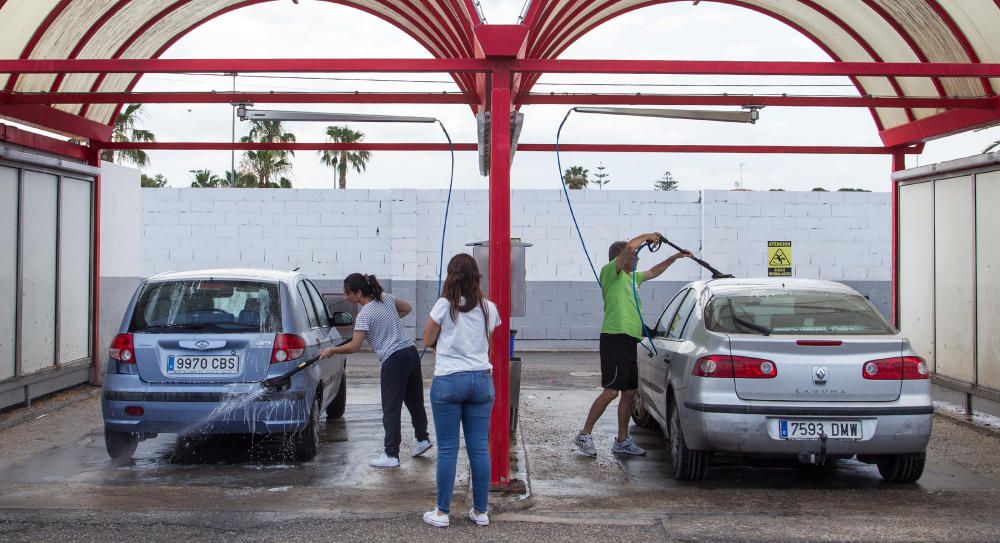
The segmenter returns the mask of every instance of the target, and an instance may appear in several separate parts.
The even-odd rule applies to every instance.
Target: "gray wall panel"
[[[15,375],[15,366],[16,284],[17,212],[18,201],[17,194],[18,171],[14,169],[0,166],[0,256],[0,308],[0,380],[7,379]]]
[[[59,363],[62,364],[89,357],[91,311],[90,310],[91,238],[91,182],[63,177],[60,195],[60,227],[59,262],[60,267],[59,286]]]
[[[57,178],[53,175],[24,170],[23,174],[22,197],[22,274],[21,302],[22,306],[21,343],[22,374],[29,374],[54,366],[55,361],[56,269],[56,232]]]

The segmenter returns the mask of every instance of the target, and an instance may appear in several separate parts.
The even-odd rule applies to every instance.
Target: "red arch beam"
[[[723,75],[796,76],[939,77],[1000,77],[1000,63],[931,63],[754,61],[559,59],[522,59],[510,61],[508,68],[513,72],[562,73]],[[388,58],[358,59],[296,59],[43,59],[0,60],[0,73],[197,73],[204,72],[281,73],[366,72],[370,73],[469,72],[487,72],[494,68],[494,63],[483,59],[410,59]]]
[[[899,148],[870,146],[715,145],[665,145],[643,144],[596,144],[560,144],[559,152],[670,153],[770,154],[810,154],[889,155],[899,152]],[[291,143],[229,142],[109,142],[99,144],[101,149],[116,150],[128,150],[133,149],[178,151],[209,150],[221,151],[276,150],[299,151],[325,150],[340,151],[449,151],[449,145],[445,143],[357,143],[352,144],[319,142],[312,143],[302,142]],[[517,146],[517,151],[530,152],[555,152],[555,144],[542,144],[522,143]],[[455,143],[455,151],[477,151],[479,146],[475,143]],[[922,145],[902,149],[905,154],[919,154],[922,150]]]

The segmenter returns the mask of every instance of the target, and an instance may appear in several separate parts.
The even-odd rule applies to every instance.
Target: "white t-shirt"
[[[489,358],[489,347],[483,310],[478,306],[465,313],[457,312],[457,321],[452,319],[450,312],[450,302],[445,298],[439,298],[431,310],[430,318],[442,328],[436,344],[436,359],[434,375],[438,376],[467,371],[481,371],[493,369]],[[489,333],[501,324],[497,308],[491,301],[485,300],[485,308],[489,318]]]

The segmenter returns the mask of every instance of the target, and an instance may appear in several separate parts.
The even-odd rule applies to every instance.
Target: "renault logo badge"
[[[813,368],[813,378],[814,384],[819,385],[825,385],[827,381],[828,373],[828,368],[823,366],[818,366]]]

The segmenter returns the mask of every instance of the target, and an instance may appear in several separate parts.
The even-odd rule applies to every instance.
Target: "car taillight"
[[[271,355],[271,364],[282,363],[298,359],[303,356],[306,345],[304,339],[297,335],[291,334],[276,334]]]
[[[775,363],[769,360],[740,356],[718,355],[710,355],[699,358],[691,373],[695,376],[717,378],[730,378],[769,379],[777,376],[777,368]]]
[[[118,334],[112,341],[109,350],[109,354],[111,358],[122,363],[135,364],[135,354],[132,334],[124,333],[126,334]]]
[[[862,374],[865,379],[872,380],[917,380],[929,378],[929,371],[925,362],[921,357],[908,356],[874,360],[865,363],[862,368]]]

